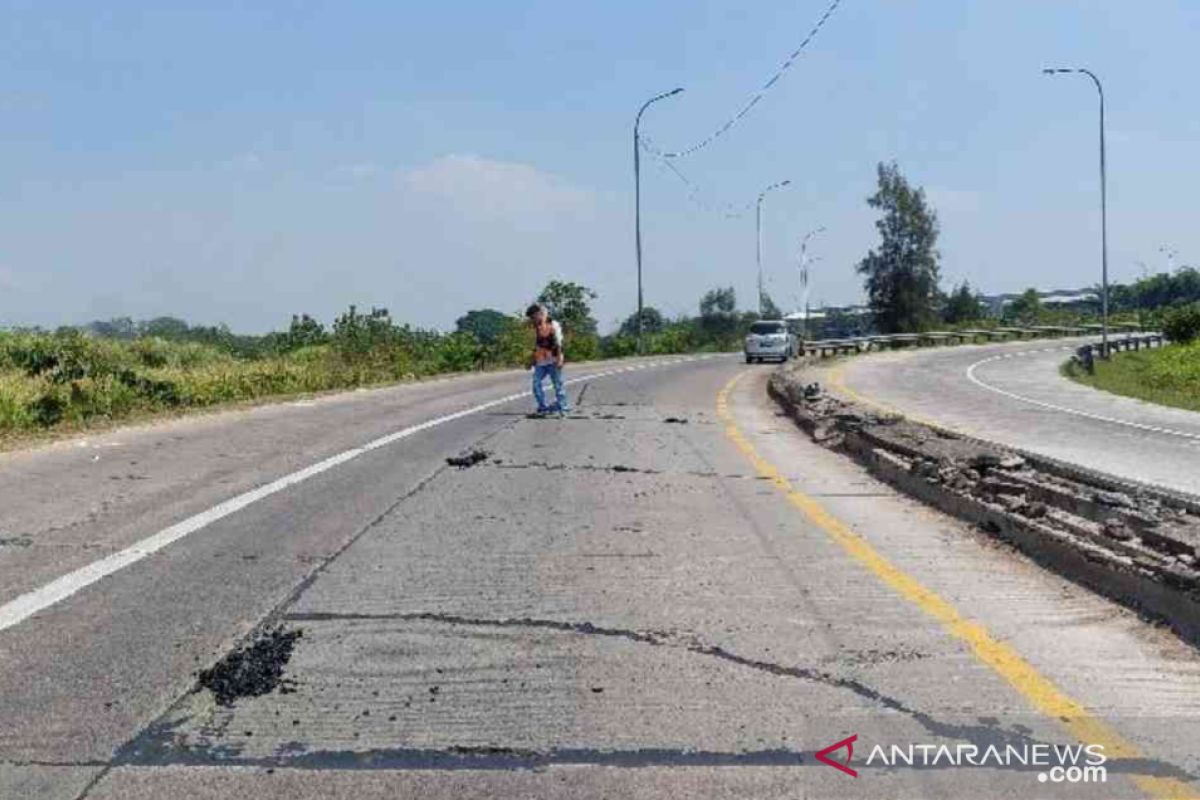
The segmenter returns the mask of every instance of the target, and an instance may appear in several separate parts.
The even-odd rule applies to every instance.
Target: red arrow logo
[[[817,760],[848,774],[853,777],[858,777],[857,771],[848,766],[853,756],[853,744],[857,739],[857,733],[818,751],[815,755]],[[841,750],[843,747],[848,751],[844,761],[837,761],[829,757],[831,753]]]

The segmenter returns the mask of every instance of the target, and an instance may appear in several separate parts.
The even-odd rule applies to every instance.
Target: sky
[[[686,90],[649,108],[641,129],[652,144],[675,151],[704,139],[748,101],[807,34],[830,0],[485,1],[177,2],[0,1],[0,326],[76,324],[99,318],[172,315],[252,333],[285,326],[294,312],[329,321],[349,305],[387,307],[397,321],[448,330],[468,308],[522,309],[549,279],[575,280],[597,291],[595,314],[607,331],[636,307],[631,123],[642,101],[677,86]],[[1199,3],[1182,0],[844,0],[822,31],[750,113],[707,147],[674,162],[692,189],[649,153],[641,160],[645,301],[671,316],[694,312],[705,289],[732,284],[743,308],[756,302],[754,198],[767,184],[792,180],[763,201],[763,262],[768,292],[786,309],[801,303],[796,254],[801,236],[823,225],[810,242],[813,305],[860,303],[863,286],[853,267],[877,241],[870,196],[877,162],[895,160],[911,183],[923,187],[940,220],[943,288],[965,280],[986,293],[1094,285],[1100,276],[1097,92],[1085,76],[1043,76],[1043,66],[1085,66],[1099,74],[1106,91],[1110,278],[1120,282],[1200,259],[1195,187],[1200,184]],[[749,212],[731,219],[718,209],[748,206]]]

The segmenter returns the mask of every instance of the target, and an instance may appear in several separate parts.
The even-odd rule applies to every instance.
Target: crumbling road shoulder
[[[1200,645],[1200,500],[1128,482],[902,418],[879,414],[823,392],[812,369],[801,362],[779,369],[769,381],[769,393],[815,442],[853,457],[879,478],[919,500],[969,522],[1020,549],[1046,567],[1172,627],[1183,638]]]

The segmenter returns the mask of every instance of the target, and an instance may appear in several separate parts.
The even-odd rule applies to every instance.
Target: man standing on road
[[[562,370],[564,362],[562,329],[558,321],[552,319],[545,307],[540,304],[533,304],[527,310],[526,315],[534,330],[535,342],[532,361],[533,369],[533,394],[537,404],[537,413],[541,415],[557,412],[560,416],[570,410],[568,398],[563,387]],[[555,400],[554,405],[547,405],[543,384],[546,377],[550,378],[554,388]]]

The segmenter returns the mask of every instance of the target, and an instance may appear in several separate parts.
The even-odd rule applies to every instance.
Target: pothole
[[[478,449],[474,449],[465,454],[446,458],[446,463],[450,466],[458,467],[460,469],[467,469],[487,460],[490,456],[489,452]]]
[[[289,683],[283,679],[283,670],[290,658],[296,640],[304,634],[300,629],[286,631],[281,627],[264,633],[251,643],[233,651],[212,667],[198,673],[198,684],[212,692],[218,704],[230,707],[238,698],[265,695],[280,686],[284,692],[291,690]]]

